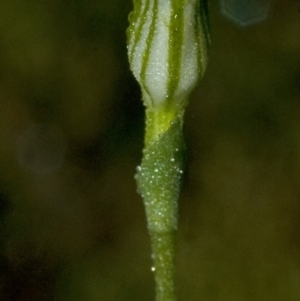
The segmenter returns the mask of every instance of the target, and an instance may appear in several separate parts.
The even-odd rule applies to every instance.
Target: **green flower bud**
[[[128,37],[128,52],[131,70],[139,83],[142,89],[144,103],[149,109],[154,110],[172,111],[177,112],[185,107],[188,97],[201,77],[202,77],[207,65],[207,51],[209,42],[209,38],[206,15],[205,2],[201,0],[134,0],[134,9],[129,18],[130,25],[127,31]]]

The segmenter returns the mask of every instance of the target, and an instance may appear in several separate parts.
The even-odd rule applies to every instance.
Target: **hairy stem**
[[[136,178],[139,190],[143,198],[146,210],[147,221],[152,247],[153,269],[155,276],[157,297],[156,301],[175,301],[174,284],[174,235],[177,228],[177,212],[183,161],[183,156],[184,146],[182,132],[182,123],[183,113],[175,115],[170,113],[158,114],[148,110],[146,122],[146,140],[142,163],[138,168],[138,172]]]

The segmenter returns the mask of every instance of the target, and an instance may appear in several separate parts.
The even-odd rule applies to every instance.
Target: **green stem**
[[[184,147],[182,131],[182,127],[183,111],[177,114],[173,111],[168,111],[154,112],[147,108],[146,121],[146,132],[145,145],[142,162],[138,169],[136,177],[138,188],[143,198],[145,206],[149,232],[152,246],[153,269],[155,273],[157,301],[175,301],[174,284],[174,234],[177,227],[178,202],[183,162],[183,153]]]
[[[150,233],[151,238],[153,266],[152,270],[155,276],[156,290],[156,301],[175,301],[176,299],[174,279],[174,241],[174,231],[163,233]]]

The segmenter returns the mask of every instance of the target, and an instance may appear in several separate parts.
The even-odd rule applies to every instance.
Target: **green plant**
[[[183,157],[184,145],[182,131],[184,113],[188,98],[206,69],[209,39],[206,2],[201,0],[134,0],[134,9],[130,16],[130,25],[127,32],[128,36],[128,52],[131,69],[142,89],[143,102],[146,107],[146,126],[145,143],[142,162],[137,171],[136,178],[139,191],[143,198],[145,206],[149,232],[152,246],[153,267],[156,283],[156,301],[172,301],[176,299],[173,280],[174,264],[174,233],[177,227],[177,205],[180,189],[180,182],[183,171]]]

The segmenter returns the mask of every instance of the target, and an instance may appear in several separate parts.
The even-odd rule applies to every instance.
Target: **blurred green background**
[[[99,301],[154,300],[154,284],[150,270],[151,258],[142,200],[137,193],[133,176],[142,156],[144,113],[139,88],[129,70],[126,53],[127,16],[133,6],[130,0],[11,0],[0,2],[0,257],[0,301]],[[237,26],[222,15],[218,1],[210,1],[212,44],[209,69],[192,97],[185,116],[185,133],[187,148],[187,164],[180,203],[180,221],[177,242],[177,279],[179,300],[197,301],[300,300],[300,22],[300,1],[273,1],[267,18],[264,22],[246,27]]]

